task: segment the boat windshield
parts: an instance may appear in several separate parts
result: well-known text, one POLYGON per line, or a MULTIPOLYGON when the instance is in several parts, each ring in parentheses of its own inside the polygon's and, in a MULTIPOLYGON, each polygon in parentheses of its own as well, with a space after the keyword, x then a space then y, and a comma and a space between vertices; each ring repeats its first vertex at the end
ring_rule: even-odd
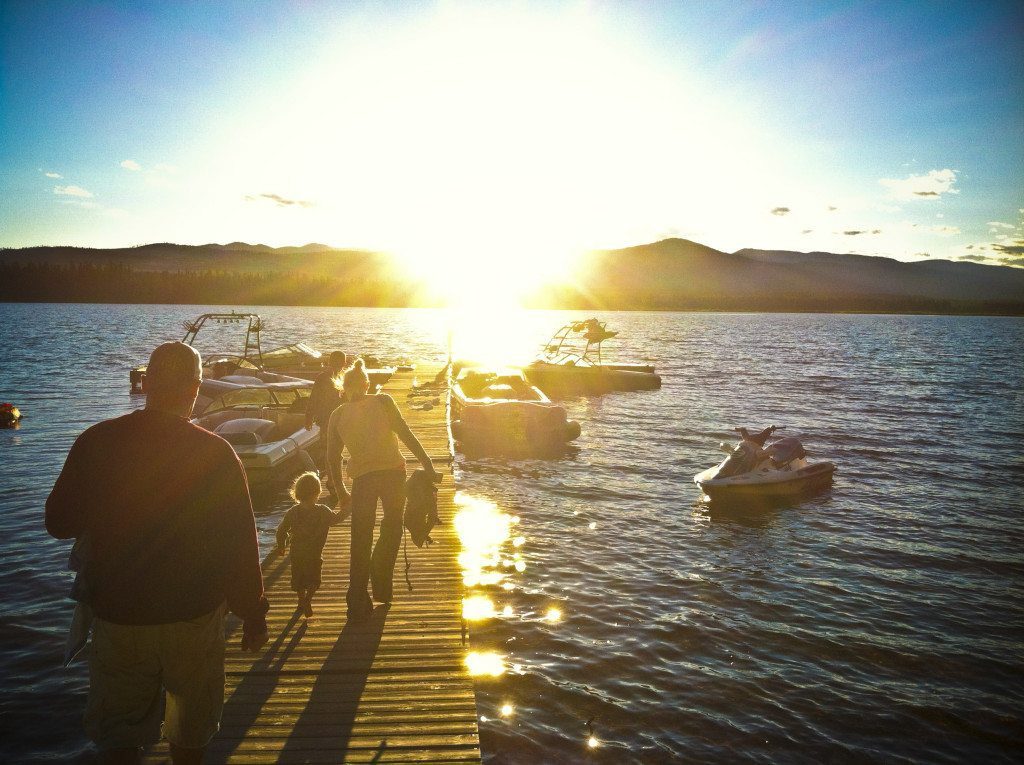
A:
POLYGON ((272 361, 299 356, 314 359, 320 359, 322 354, 303 342, 299 342, 271 350, 263 353, 264 362, 272 361))
POLYGON ((545 354, 540 360, 549 364, 578 367, 591 367, 596 366, 594 362, 586 357, 574 352, 564 352, 556 354, 545 354))
POLYGON ((203 410, 203 414, 207 415, 221 410, 270 406, 279 407, 298 408, 303 407, 310 394, 311 387, 286 387, 282 388, 260 387, 246 387, 228 391, 211 400, 210 404, 203 410))

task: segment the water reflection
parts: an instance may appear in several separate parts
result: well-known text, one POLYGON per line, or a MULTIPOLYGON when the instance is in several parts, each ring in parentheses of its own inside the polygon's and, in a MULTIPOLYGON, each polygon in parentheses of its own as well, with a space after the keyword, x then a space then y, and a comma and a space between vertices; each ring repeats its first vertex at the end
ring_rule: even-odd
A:
POLYGON ((467 655, 464 662, 471 676, 476 677, 499 677, 506 672, 505 657, 495 651, 470 651, 467 655))

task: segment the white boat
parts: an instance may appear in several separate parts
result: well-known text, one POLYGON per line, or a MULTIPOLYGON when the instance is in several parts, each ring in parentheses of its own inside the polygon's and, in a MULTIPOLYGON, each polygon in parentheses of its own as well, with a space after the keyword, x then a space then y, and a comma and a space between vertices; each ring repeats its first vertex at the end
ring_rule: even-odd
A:
MULTIPOLYGON (((203 379, 214 379, 244 385, 264 383, 295 382, 314 379, 322 372, 325 361, 324 355, 303 342, 293 343, 263 353, 261 346, 261 333, 265 328, 265 323, 257 313, 205 313, 191 321, 184 321, 182 325, 186 332, 181 341, 193 347, 200 330, 209 325, 245 325, 245 339, 240 353, 204 353, 203 379)), ((388 381, 398 368, 385 366, 374 360, 366 366, 371 385, 382 385, 388 381)), ((147 365, 139 365, 130 370, 131 393, 141 393, 147 365)))
POLYGON ((305 429, 305 413, 312 385, 309 381, 252 386, 236 386, 229 383, 219 383, 224 386, 211 397, 201 397, 193 411, 193 423, 222 437, 232 445, 245 470, 250 487, 259 488, 286 481, 302 470, 313 469, 322 450, 319 426, 305 429))
POLYGON ((796 438, 783 438, 764 448, 766 440, 779 427, 771 426, 760 433, 752 436, 745 428, 737 428, 742 440, 734 447, 720 443, 720 449, 729 455, 721 463, 694 476, 694 481, 709 499, 722 501, 758 498, 788 498, 807 494, 830 485, 836 466, 830 462, 809 463, 801 442, 796 438))
POLYGON ((605 363, 602 358, 602 343, 619 333, 607 329, 606 323, 593 318, 583 321, 569 322, 554 334, 535 361, 524 368, 524 373, 529 381, 556 398, 577 395, 601 394, 616 391, 655 390, 661 388, 661 379, 650 364, 605 363))
POLYGON ((565 445, 580 435, 580 423, 568 419, 564 408, 554 403, 540 390, 527 381, 520 370, 491 370, 468 368, 456 370, 451 395, 452 436, 464 452, 526 456, 540 456, 564 449, 565 445))

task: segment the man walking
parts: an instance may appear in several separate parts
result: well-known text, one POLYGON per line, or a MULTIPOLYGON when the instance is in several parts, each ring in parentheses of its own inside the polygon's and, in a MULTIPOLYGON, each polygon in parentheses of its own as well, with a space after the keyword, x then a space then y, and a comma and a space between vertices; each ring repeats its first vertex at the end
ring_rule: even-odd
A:
POLYGON ((335 351, 330 354, 326 368, 315 379, 307 406, 305 423, 306 429, 311 429, 314 423, 324 429, 329 421, 331 413, 343 402, 340 391, 339 379, 346 366, 347 358, 346 353, 339 351, 335 351))
POLYGON ((93 426, 79 436, 46 503, 46 529, 58 540, 86 536, 91 551, 85 569, 87 598, 96 616, 89 655, 90 686, 85 717, 86 732, 99 748, 102 762, 138 762, 142 748, 160 739, 162 694, 167 694, 162 727, 175 763, 200 763, 206 745, 219 728, 224 692, 224 605, 243 620, 242 650, 256 650, 267 641, 265 598, 254 519, 245 476, 237 456, 224 440, 188 422, 202 376, 200 354, 187 344, 164 343, 152 353, 143 386, 147 396, 146 408, 93 426))

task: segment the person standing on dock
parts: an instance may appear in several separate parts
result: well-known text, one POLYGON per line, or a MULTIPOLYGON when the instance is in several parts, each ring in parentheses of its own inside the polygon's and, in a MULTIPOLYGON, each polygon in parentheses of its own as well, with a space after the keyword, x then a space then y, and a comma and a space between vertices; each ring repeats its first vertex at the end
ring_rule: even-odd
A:
POLYGON ((151 355, 144 385, 146 408, 92 426, 77 438, 45 506, 46 530, 57 539, 88 538, 89 603, 95 614, 89 660, 90 685, 85 715, 85 731, 96 744, 103 762, 138 762, 143 748, 160 740, 162 725, 174 763, 200 763, 206 745, 219 728, 224 699, 225 605, 243 620, 242 650, 256 650, 267 641, 267 612, 254 517, 244 472, 234 451, 223 439, 188 422, 202 378, 200 353, 182 342, 161 344, 151 355))
POLYGON ((330 354, 326 368, 315 379, 307 406, 305 421, 305 426, 308 431, 315 423, 322 429, 326 427, 333 412, 342 402, 341 392, 339 388, 339 378, 347 365, 347 355, 341 351, 335 351, 330 354))
POLYGON ((369 379, 362 359, 357 359, 343 377, 344 403, 335 410, 328 425, 327 462, 334 485, 340 496, 339 509, 350 508, 352 519, 349 587, 346 598, 349 618, 364 618, 372 612, 374 602, 391 603, 393 571, 403 531, 403 515, 405 499, 406 463, 398 444, 399 438, 418 459, 426 472, 433 478, 437 476, 430 458, 407 424, 393 399, 387 394, 368 395, 369 379), (347 446, 350 456, 347 473, 352 480, 351 495, 345 488, 340 472, 342 449, 347 446), (378 499, 383 507, 380 535, 374 546, 373 539, 378 499), (368 583, 372 588, 372 600, 367 591, 368 583))

